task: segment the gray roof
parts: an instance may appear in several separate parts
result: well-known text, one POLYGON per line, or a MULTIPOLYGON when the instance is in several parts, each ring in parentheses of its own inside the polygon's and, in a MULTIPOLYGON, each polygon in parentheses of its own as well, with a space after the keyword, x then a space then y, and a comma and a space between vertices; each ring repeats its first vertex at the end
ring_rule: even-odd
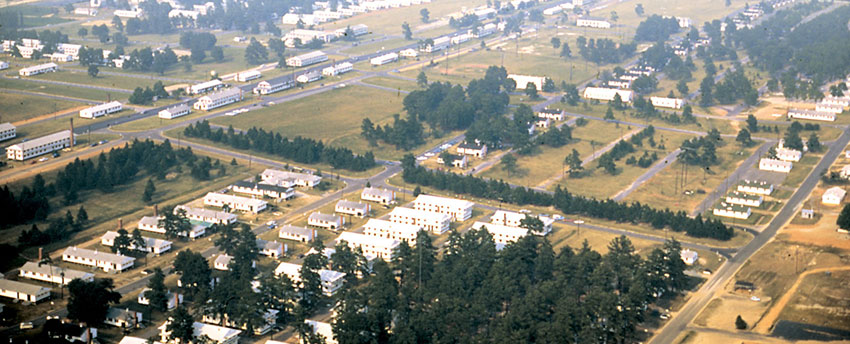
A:
POLYGON ((359 209, 366 210, 369 206, 368 204, 350 201, 345 200, 341 200, 337 202, 336 207, 341 207, 353 209, 359 209))
POLYGON ((173 113, 177 113, 190 110, 190 108, 187 104, 183 103, 182 103, 175 106, 164 109, 167 111, 173 113))
POLYGON ((282 245, 280 242, 263 240, 264 239, 256 239, 256 242, 258 249, 263 250, 273 250, 282 249, 282 245))
POLYGON ((279 231, 279 233, 289 233, 293 235, 298 235, 302 236, 311 237, 312 235, 312 230, 307 228, 289 225, 284 225, 286 226, 281 227, 279 231))
POLYGON ((94 276, 94 274, 77 270, 67 269, 58 266, 47 264, 43 264, 40 266, 35 262, 26 262, 19 270, 54 276, 60 276, 60 274, 64 273, 65 279, 69 281, 78 278, 85 279, 90 276, 94 276))
POLYGON ((238 88, 230 88, 214 93, 205 96, 203 97, 207 97, 212 100, 216 100, 221 99, 228 98, 235 95, 239 94, 243 91, 242 90, 238 88))
POLYGON ((40 146, 51 142, 58 141, 65 138, 69 138, 71 134, 69 130, 64 130, 59 132, 48 135, 34 139, 24 142, 19 143, 9 147, 10 148, 16 147, 24 151, 32 147, 40 146))
POLYGON ((259 183, 241 180, 233 183, 232 185, 246 188, 262 190, 276 192, 281 193, 285 193, 292 189, 288 188, 280 187, 275 185, 259 183))
POLYGON ((4 123, 0 124, 0 130, 4 130, 15 129, 16 127, 10 123, 6 122, 8 123, 4 123))
POLYGON ((99 261, 106 261, 115 264, 122 265, 129 261, 135 261, 135 258, 125 256, 101 251, 86 249, 73 246, 66 248, 63 252, 63 256, 67 254, 99 261))
POLYGON ((381 197, 392 198, 394 194, 395 193, 391 190, 385 189, 381 189, 370 187, 368 187, 363 190, 362 195, 369 195, 377 197, 381 197))
POLYGON ((341 217, 331 214, 326 214, 315 212, 309 216, 309 219, 311 219, 329 222, 337 222, 341 220, 341 217))
POLYGON ((461 143, 458 147, 459 148, 465 149, 480 150, 483 148, 483 145, 474 143, 470 143, 464 142, 465 143, 461 143))
POLYGON ((30 295, 36 295, 40 293, 45 289, 49 291, 51 289, 37 285, 15 281, 12 280, 0 279, 0 289, 5 290, 10 290, 30 295))

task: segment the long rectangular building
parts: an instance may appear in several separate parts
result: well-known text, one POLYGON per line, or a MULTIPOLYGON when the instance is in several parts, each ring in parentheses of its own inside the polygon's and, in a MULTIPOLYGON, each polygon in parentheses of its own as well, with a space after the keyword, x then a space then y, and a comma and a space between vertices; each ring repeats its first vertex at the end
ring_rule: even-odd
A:
MULTIPOLYGON (((318 271, 321 282, 323 294, 327 296, 331 296, 342 287, 345 281, 344 278, 346 274, 341 272, 330 270, 322 269, 318 271)), ((275 275, 285 275, 297 285, 297 284, 301 282, 301 271, 302 265, 285 262, 281 262, 274 271, 275 275)))
POLYGON ((265 95, 285 90, 291 88, 295 85, 295 82, 291 80, 287 80, 282 82, 273 84, 267 81, 262 81, 253 89, 253 93, 260 95, 265 95))
POLYGON ((387 205, 392 203, 395 199, 395 191, 386 189, 381 189, 370 187, 366 187, 361 193, 361 200, 376 202, 378 203, 387 205))
POLYGON ((497 210, 490 219, 492 224, 496 224, 515 227, 521 227, 523 221, 527 216, 538 219, 542 222, 543 226, 542 232, 531 232, 536 235, 544 235, 551 232, 554 221, 554 219, 544 216, 537 216, 502 210, 497 210))
POLYGON ((267 184, 276 185, 283 187, 292 187, 296 186, 311 187, 317 186, 321 181, 322 177, 311 174, 276 170, 272 169, 265 169, 261 175, 262 182, 267 184))
POLYGON ((286 61, 286 66, 299 67, 307 66, 329 60, 327 56, 324 52, 320 51, 314 51, 312 52, 288 58, 286 61))
POLYGON ((188 105, 184 104, 180 104, 175 106, 167 108, 158 112, 158 117, 164 119, 172 119, 186 115, 190 113, 191 109, 188 105))
POLYGON ((44 264, 40 265, 35 262, 26 262, 19 270, 19 276, 25 278, 62 285, 66 285, 75 279, 80 279, 84 281, 92 281, 95 275, 92 273, 68 269, 49 264, 44 264))
POLYGON ((282 187, 275 185, 245 181, 244 180, 235 182, 229 187, 233 192, 247 194, 259 197, 263 197, 267 196, 271 198, 287 200, 294 197, 295 193, 294 189, 290 187, 282 187))
POLYGON ((418 232, 423 229, 421 226, 399 223, 378 219, 370 219, 364 226, 364 234, 367 235, 379 238, 391 239, 401 241, 406 241, 410 246, 415 245, 418 232))
POLYGON ((835 121, 836 117, 835 113, 819 111, 814 110, 794 109, 790 109, 787 114, 788 119, 802 119, 824 121, 835 121))
POLYGON ((58 70, 58 64, 50 62, 52 63, 41 64, 36 66, 26 67, 19 70, 19 76, 32 76, 44 73, 50 72, 54 72, 58 70))
POLYGON ((50 289, 36 285, 5 279, 0 279, 0 296, 1 296, 25 302, 35 303, 47 298, 50 296, 50 289))
POLYGON ((444 233, 450 229, 451 215, 433 212, 414 209, 403 207, 395 207, 389 214, 390 221, 398 223, 414 225, 420 226, 424 229, 438 235, 444 233))
POLYGON ((486 228, 488 232, 493 236, 494 243, 504 245, 516 242, 523 237, 527 236, 529 234, 529 230, 522 227, 512 226, 476 221, 471 228, 479 231, 482 228, 486 228))
POLYGON ((351 232, 342 232, 335 242, 338 243, 345 241, 351 249, 360 248, 365 256, 370 259, 377 258, 389 261, 392 259, 394 251, 401 243, 397 240, 384 238, 380 238, 363 234, 351 232))
POLYGON ((413 208, 419 210, 440 213, 450 215, 454 221, 463 221, 469 219, 471 216, 474 203, 469 201, 421 194, 413 201, 413 208))
POLYGON ((59 132, 38 138, 13 145, 6 148, 6 152, 8 160, 16 160, 21 161, 66 148, 71 146, 72 142, 72 134, 70 130, 65 130, 59 132))
POLYGON ((186 206, 181 205, 174 208, 175 212, 179 210, 184 210, 187 216, 190 220, 200 222, 212 224, 221 224, 225 225, 237 222, 238 216, 234 214, 230 213, 186 206))
POLYGON ((16 126, 12 125, 13 124, 6 122, 8 123, 4 123, 0 124, 0 141, 3 141, 15 138, 16 136, 16 126))
POLYGON ((193 105, 193 109, 207 111, 237 102, 242 100, 242 90, 238 88, 230 88, 225 90, 201 97, 193 105))
POLYGON ((246 212, 257 213, 267 208, 267 202, 262 200, 238 196, 218 193, 214 192, 209 192, 204 198, 204 204, 209 206, 222 207, 226 205, 233 210, 238 210, 246 212))
MULTIPOLYGON (((144 231, 147 231, 165 235, 165 228, 159 225, 159 220, 163 217, 148 216, 144 216, 138 223, 137 229, 144 231)), ((207 226, 200 224, 193 224, 191 228, 188 232, 180 233, 177 235, 189 237, 191 239, 195 239, 204 235, 207 226)), ((191 217, 187 215, 187 216, 191 221, 191 217)))
POLYGON ((588 87, 584 89, 583 97, 587 99, 591 99, 608 101, 612 101, 615 99, 616 95, 620 95, 622 102, 626 103, 631 102, 633 92, 629 90, 623 90, 610 88, 594 87, 588 87))
POLYGON ((217 80, 212 80, 193 85, 187 89, 187 93, 191 95, 195 95, 213 91, 226 85, 222 81, 215 79, 217 80))
MULTIPOLYGON (((141 237, 145 242, 145 248, 136 247, 135 243, 131 243, 128 248, 134 250, 149 252, 159 255, 170 250, 172 245, 171 241, 147 237, 141 237)), ((112 247, 115 243, 115 239, 119 236, 119 233, 114 231, 107 231, 101 238, 101 245, 112 247)))
POLYGON ((63 261, 89 266, 101 268, 106 272, 118 271, 119 272, 132 268, 134 264, 135 258, 95 250, 91 250, 72 246, 65 249, 62 256, 63 261))

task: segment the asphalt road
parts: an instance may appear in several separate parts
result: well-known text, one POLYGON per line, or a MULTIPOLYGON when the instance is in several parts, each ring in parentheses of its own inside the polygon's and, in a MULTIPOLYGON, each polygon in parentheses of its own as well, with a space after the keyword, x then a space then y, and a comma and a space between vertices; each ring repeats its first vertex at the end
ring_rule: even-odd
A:
POLYGON ((650 179, 656 174, 668 166, 674 163, 677 159, 678 155, 682 150, 677 148, 651 167, 645 173, 640 176, 627 188, 617 193, 612 199, 616 201, 621 201, 642 185, 644 183, 650 179))
POLYGON ((688 325, 710 301, 716 292, 729 282, 742 265, 774 237, 778 230, 789 221, 796 213, 799 207, 809 195, 818 183, 822 172, 826 171, 842 152, 850 141, 850 133, 846 129, 837 140, 832 143, 828 151, 766 228, 718 269, 710 280, 694 293, 686 305, 651 339, 650 343, 671 343, 685 330, 688 325))

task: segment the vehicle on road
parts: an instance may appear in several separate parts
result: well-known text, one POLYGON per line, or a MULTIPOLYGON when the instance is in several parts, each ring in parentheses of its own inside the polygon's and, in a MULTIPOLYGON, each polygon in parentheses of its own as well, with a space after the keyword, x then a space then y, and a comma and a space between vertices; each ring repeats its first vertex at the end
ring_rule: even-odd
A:
POLYGON ((21 324, 20 322, 19 328, 22 330, 29 329, 33 329, 34 327, 33 323, 31 322, 22 322, 21 324))
POLYGON ((267 225, 269 229, 275 229, 276 227, 276 222, 272 220, 273 221, 269 221, 265 224, 267 225))
POLYGON ((37 160, 40 162, 44 162, 49 160, 49 158, 48 157, 44 157, 37 160))

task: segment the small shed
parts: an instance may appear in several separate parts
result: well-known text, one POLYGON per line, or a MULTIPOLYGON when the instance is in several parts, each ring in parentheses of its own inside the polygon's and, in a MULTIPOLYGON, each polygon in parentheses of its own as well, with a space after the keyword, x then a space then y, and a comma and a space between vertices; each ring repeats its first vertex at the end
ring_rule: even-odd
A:
POLYGON ((815 214, 813 209, 807 209, 803 208, 802 210, 801 208, 801 218, 806 219, 813 219, 815 214))

